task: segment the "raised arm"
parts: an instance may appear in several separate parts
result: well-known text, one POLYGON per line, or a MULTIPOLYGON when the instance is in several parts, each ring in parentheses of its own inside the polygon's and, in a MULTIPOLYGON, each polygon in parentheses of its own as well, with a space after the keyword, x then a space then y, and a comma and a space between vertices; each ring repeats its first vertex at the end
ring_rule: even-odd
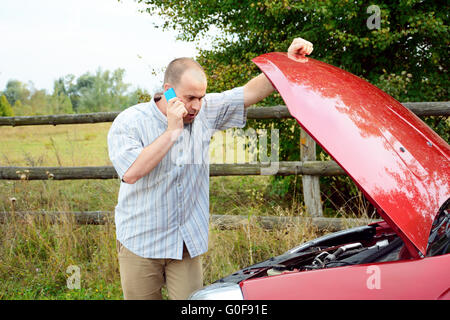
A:
MULTIPOLYGON (((271 94, 274 90, 274 89, 271 83, 263 73, 250 80, 244 87, 244 106, 247 107, 256 103, 262 100, 271 94)), ((288 50, 288 55, 295 56, 303 56, 311 53, 313 49, 312 43, 308 41, 301 38, 295 38, 291 44, 288 50)))

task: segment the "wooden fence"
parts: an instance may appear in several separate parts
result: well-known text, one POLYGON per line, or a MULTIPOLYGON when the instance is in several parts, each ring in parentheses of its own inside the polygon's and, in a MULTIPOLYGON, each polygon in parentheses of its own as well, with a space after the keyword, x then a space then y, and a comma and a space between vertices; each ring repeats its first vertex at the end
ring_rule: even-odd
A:
MULTIPOLYGON (((25 116, 9 117, 0 117, 0 126, 12 126, 37 125, 51 125, 74 124, 112 122, 120 112, 99 112, 97 113, 75 114, 51 115, 25 116)), ((443 102, 406 102, 402 104, 418 116, 450 116, 450 100, 443 102)), ((265 119, 281 119, 292 118, 286 106, 279 105, 271 107, 250 107, 248 110, 247 118, 260 120, 265 119)))
MULTIPOLYGON (((301 137, 299 143, 300 147, 301 161, 293 162, 281 161, 276 175, 302 175, 303 193, 308 214, 313 218, 322 216, 322 209, 320 195, 319 176, 342 175, 346 173, 333 161, 316 161, 316 144, 302 129, 301 137)), ((80 179, 117 179, 118 175, 112 166, 87 167, 0 167, 0 180, 57 180, 80 179)), ((120 112, 102 112, 100 113, 57 115, 30 116, 12 117, 0 117, 0 126, 49 125, 78 124, 89 123, 112 122, 120 112)), ((270 165, 243 163, 245 164, 210 164, 210 176, 243 175, 261 175, 264 168, 270 165)), ((402 103, 418 116, 450 116, 450 101, 443 102, 414 102, 402 103)), ((249 107, 247 119, 286 119, 292 117, 285 106, 274 106, 272 107, 249 107)), ((89 220, 91 213, 84 213, 85 218, 89 220)), ((0 212, 0 222, 4 220, 0 212)), ((83 216, 83 213, 79 213, 78 217, 83 216)), ((98 223, 102 222, 101 218, 98 223)))
MULTIPOLYGON (((265 229, 282 228, 306 224, 319 230, 337 231, 354 226, 367 225, 368 223, 375 222, 375 220, 355 218, 349 218, 345 219, 337 218, 313 217, 289 216, 255 216, 211 214, 211 223, 214 228, 219 229, 235 229, 257 224, 265 229)), ((27 212, 20 211, 18 212, 12 211, 10 212, 0 212, 0 224, 15 221, 27 221, 31 218, 36 219, 41 219, 52 223, 56 223, 64 219, 68 221, 73 221, 77 224, 84 225, 99 225, 112 222, 114 217, 114 212, 110 211, 93 211, 71 212, 27 212)))

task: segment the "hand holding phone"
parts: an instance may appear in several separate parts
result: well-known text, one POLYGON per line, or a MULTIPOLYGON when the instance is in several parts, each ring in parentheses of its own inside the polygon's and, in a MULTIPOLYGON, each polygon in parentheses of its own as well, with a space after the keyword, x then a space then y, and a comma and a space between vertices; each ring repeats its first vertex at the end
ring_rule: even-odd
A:
POLYGON ((167 130, 171 131, 175 133, 175 138, 180 134, 182 130, 184 125, 184 121, 183 119, 188 113, 185 107, 183 102, 176 97, 175 92, 173 88, 169 88, 164 94, 168 102, 167 111, 168 126, 167 130))

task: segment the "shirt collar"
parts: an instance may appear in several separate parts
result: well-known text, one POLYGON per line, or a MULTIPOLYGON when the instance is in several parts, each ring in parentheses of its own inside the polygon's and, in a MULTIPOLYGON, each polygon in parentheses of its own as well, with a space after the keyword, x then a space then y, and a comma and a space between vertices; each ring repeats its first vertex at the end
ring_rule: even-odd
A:
POLYGON ((156 117, 157 118, 165 124, 167 125, 168 123, 167 118, 160 110, 156 104, 154 100, 154 98, 152 98, 150 102, 150 107, 153 109, 153 113, 156 117))

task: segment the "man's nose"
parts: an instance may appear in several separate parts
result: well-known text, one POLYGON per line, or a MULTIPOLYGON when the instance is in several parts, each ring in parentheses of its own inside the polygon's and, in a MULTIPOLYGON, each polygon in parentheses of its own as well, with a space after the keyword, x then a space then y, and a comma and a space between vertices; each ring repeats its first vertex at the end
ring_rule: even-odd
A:
POLYGON ((194 111, 199 111, 201 107, 201 102, 200 101, 192 103, 192 109, 196 110, 194 111))

